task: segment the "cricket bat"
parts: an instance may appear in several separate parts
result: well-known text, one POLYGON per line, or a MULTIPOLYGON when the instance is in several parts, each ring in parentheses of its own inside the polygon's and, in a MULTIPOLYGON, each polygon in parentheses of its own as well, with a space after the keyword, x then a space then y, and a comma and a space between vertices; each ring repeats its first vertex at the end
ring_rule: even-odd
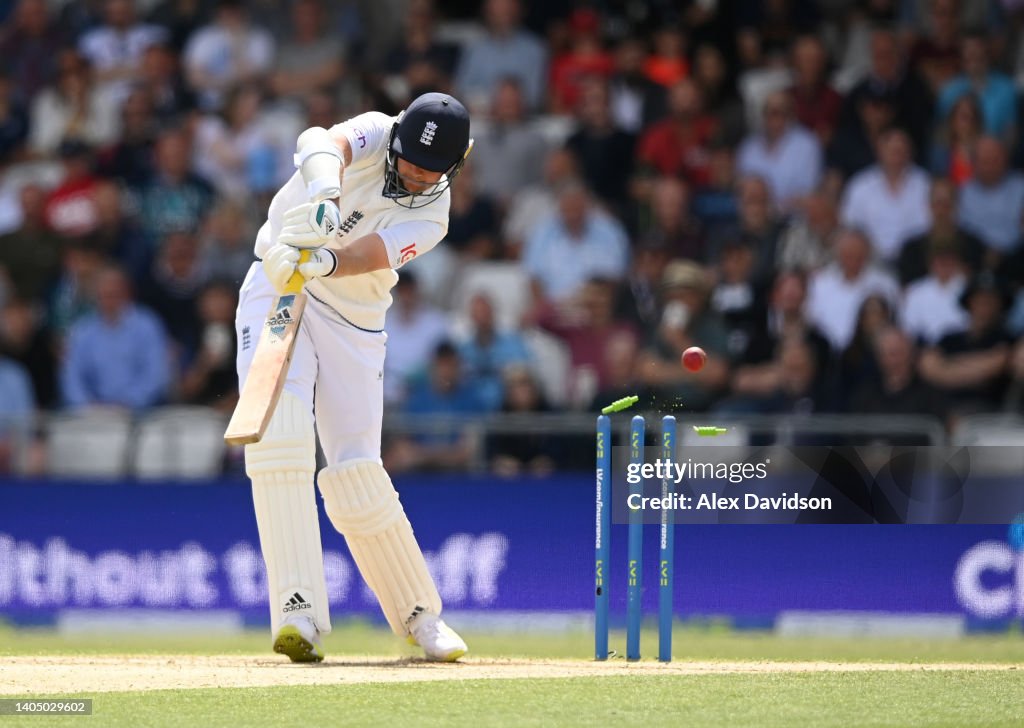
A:
MULTIPOLYGON (((225 441, 230 445, 241 445, 259 442, 264 434, 280 397, 293 353, 307 300, 307 295, 301 291, 305 281, 297 271, 288 281, 285 293, 274 300, 261 333, 243 388, 224 436, 225 441)), ((309 258, 309 251, 302 251, 301 262, 309 258)))

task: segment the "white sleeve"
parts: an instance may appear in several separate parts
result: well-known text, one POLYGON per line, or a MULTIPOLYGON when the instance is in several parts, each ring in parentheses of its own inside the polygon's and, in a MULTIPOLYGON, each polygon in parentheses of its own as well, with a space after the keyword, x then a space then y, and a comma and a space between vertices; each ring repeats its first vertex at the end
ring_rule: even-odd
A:
POLYGON ((334 134, 341 132, 349 142, 352 152, 352 163, 348 166, 358 166, 362 162, 370 160, 376 160, 376 156, 384 152, 395 118, 380 112, 370 111, 356 116, 333 127, 330 132, 334 134))
POLYGON ((433 220, 409 220, 392 225, 377 232, 384 242, 392 269, 397 269, 414 258, 427 252, 433 248, 443 239, 447 232, 447 227, 441 223, 433 220))

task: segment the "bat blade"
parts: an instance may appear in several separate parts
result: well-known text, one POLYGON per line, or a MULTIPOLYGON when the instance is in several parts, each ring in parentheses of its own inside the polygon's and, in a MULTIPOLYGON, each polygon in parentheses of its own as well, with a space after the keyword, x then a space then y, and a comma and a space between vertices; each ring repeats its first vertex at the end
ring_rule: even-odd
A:
POLYGON ((265 432, 280 397, 294 350, 301 321, 307 301, 307 295, 301 292, 281 295, 274 301, 263 328, 239 399, 225 433, 224 438, 229 445, 241 445, 259 442, 265 432))

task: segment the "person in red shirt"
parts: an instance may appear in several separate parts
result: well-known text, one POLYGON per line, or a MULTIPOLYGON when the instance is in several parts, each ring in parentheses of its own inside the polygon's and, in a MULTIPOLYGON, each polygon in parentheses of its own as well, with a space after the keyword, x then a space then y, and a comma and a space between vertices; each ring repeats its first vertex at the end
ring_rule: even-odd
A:
POLYGON ((692 80, 684 79, 676 83, 668 90, 668 116, 650 126, 642 135, 639 143, 637 156, 641 166, 659 175, 683 177, 694 186, 701 186, 707 183, 709 178, 709 156, 708 147, 716 130, 716 122, 704 113, 702 95, 698 86, 692 80))
POLYGON ((60 185, 51 191, 45 204, 45 220, 48 228, 62 237, 68 238, 85 236, 96 231, 102 223, 101 210, 97 198, 104 184, 92 173, 90 148, 83 142, 76 140, 66 140, 59 146, 59 154, 64 166, 65 176, 60 185))
POLYGON ((686 37, 681 29, 671 26, 663 26, 656 30, 653 37, 654 47, 654 52, 646 61, 644 65, 645 75, 651 80, 663 86, 668 87, 689 76, 689 65, 686 55, 686 37))
POLYGON ((574 109, 579 101, 582 81, 592 75, 607 79, 614 71, 614 59, 603 46, 600 29, 600 16, 592 9, 577 9, 569 19, 570 47, 555 57, 551 65, 549 85, 550 93, 549 105, 552 113, 565 114, 574 109))

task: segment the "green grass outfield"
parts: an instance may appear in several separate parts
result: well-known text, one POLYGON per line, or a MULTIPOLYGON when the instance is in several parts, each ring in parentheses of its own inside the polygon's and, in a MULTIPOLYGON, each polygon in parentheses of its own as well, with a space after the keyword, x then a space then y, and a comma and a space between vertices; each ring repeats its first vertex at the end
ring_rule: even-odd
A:
MULTIPOLYGON (((718 660, 750 664, 750 668, 719 674, 661 675, 652 667, 639 674, 593 675, 592 635, 582 632, 554 635, 466 635, 475 661, 509 658, 577 660, 591 670, 586 677, 443 679, 430 681, 112 692, 76 696, 95 699, 92 718, 0 717, 0 726, 83 725, 122 726, 370 726, 643 726, 1024 726, 1024 636, 1018 633, 971 637, 954 641, 782 638, 760 633, 735 633, 713 628, 678 628, 675 635, 674 666, 718 660), (821 672, 774 669, 772 663, 846 663, 821 672), (1020 669, 983 670, 985 664, 1020 665, 1020 669), (956 663, 957 669, 932 669, 940 663, 956 663), (857 663, 888 663, 876 670, 857 663)), ((66 638, 47 632, 4 628, 0 630, 0 669, 12 659, 37 656, 102 657, 110 654, 260 656, 272 660, 264 632, 221 638, 121 637, 115 640, 89 637, 66 638)), ((332 633, 327 641, 328 659, 354 660, 368 654, 383 659, 415 655, 416 651, 378 629, 348 624, 332 633)), ((655 655, 656 633, 644 633, 644 652, 655 655)), ((624 647, 624 635, 615 633, 610 642, 615 649, 624 647)), ((290 670, 325 669, 281 666, 283 676, 290 670)), ((334 667, 342 681, 346 667, 334 667)), ((610 666, 622 668, 622 660, 612 660, 610 666)))

